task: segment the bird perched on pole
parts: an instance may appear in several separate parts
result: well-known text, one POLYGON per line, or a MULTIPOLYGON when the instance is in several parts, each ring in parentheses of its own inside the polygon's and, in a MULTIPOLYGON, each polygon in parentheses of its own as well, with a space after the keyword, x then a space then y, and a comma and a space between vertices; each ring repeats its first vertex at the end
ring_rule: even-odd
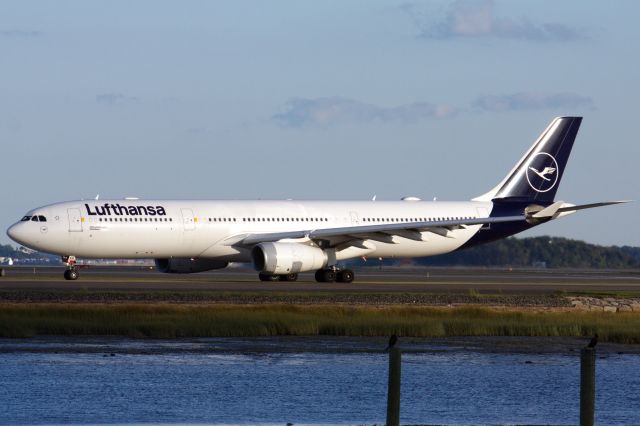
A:
POLYGON ((598 342, 598 334, 596 333, 591 339, 587 346, 589 348, 595 348, 598 342))
POLYGON ((389 340, 388 345, 385 350, 385 352, 390 350, 390 349, 394 347, 398 340, 397 334, 396 336, 395 334, 391 336, 389 340))

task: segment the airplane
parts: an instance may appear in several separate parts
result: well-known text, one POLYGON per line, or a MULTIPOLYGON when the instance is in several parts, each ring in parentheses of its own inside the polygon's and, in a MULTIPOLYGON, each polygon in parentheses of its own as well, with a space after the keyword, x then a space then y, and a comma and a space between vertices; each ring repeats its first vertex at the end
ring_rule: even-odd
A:
POLYGON ((193 273, 224 268, 231 262, 252 263, 262 281, 296 281, 300 272, 315 271, 315 281, 351 283, 354 279, 354 271, 340 267, 340 262, 361 257, 420 257, 438 255, 507 237, 580 210, 627 202, 614 201, 577 205, 554 199, 583 117, 559 117, 554 119, 503 180, 489 191, 469 201, 453 202, 423 201, 415 197, 406 197, 399 201, 276 201, 142 200, 135 198, 104 200, 95 199, 57 203, 33 209, 7 230, 8 236, 16 242, 32 249, 61 255, 65 266, 64 279, 78 280, 77 258, 153 258, 158 270, 167 273, 193 273))

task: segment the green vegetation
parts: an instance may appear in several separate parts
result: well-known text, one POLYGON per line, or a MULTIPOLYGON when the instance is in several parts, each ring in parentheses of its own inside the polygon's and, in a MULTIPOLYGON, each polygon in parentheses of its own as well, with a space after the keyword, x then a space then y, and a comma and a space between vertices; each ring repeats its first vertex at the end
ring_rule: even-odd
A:
POLYGON ((448 308, 408 307, 404 306, 382 307, 350 307, 288 305, 280 304, 255 306, 225 305, 108 304, 0 304, 0 337, 27 337, 39 335, 108 335, 162 338, 232 336, 298 336, 313 335, 342 336, 383 336, 393 334, 421 337, 471 336, 589 336, 597 331, 602 341, 625 343, 640 343, 640 313, 546 312, 506 311, 472 307, 448 308))
POLYGON ((468 249, 439 256, 417 259, 416 263, 421 265, 440 266, 452 266, 456 265, 473 266, 507 266, 522 267, 539 266, 551 268, 605 268, 609 269, 626 268, 640 268, 640 247, 608 247, 589 244, 581 241, 545 236, 532 238, 511 238, 500 240, 468 249))

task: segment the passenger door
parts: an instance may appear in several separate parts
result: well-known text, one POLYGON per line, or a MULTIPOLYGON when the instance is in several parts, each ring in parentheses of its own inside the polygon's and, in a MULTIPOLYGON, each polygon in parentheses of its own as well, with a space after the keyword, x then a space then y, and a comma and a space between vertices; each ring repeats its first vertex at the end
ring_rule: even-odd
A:
POLYGON ((181 211, 182 216, 183 220, 184 230, 187 231, 193 231, 195 228, 195 224, 193 211, 190 209, 185 208, 181 209, 181 211))
POLYGON ((351 211, 350 213, 351 225, 355 226, 360 224, 358 213, 354 211, 351 211))
POLYGON ((75 208, 69 208, 68 211, 69 228, 69 232, 81 232, 83 231, 81 214, 79 209, 75 208))

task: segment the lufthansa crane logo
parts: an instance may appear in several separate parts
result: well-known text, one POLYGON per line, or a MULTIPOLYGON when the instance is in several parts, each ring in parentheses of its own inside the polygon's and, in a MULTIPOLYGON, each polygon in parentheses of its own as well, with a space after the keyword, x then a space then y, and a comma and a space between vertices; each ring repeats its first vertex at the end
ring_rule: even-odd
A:
POLYGON ((554 188, 558 180, 559 170, 558 163, 552 155, 544 152, 539 152, 532 157, 527 166, 526 173, 526 177, 529 184, 532 189, 538 192, 546 192, 554 188))

